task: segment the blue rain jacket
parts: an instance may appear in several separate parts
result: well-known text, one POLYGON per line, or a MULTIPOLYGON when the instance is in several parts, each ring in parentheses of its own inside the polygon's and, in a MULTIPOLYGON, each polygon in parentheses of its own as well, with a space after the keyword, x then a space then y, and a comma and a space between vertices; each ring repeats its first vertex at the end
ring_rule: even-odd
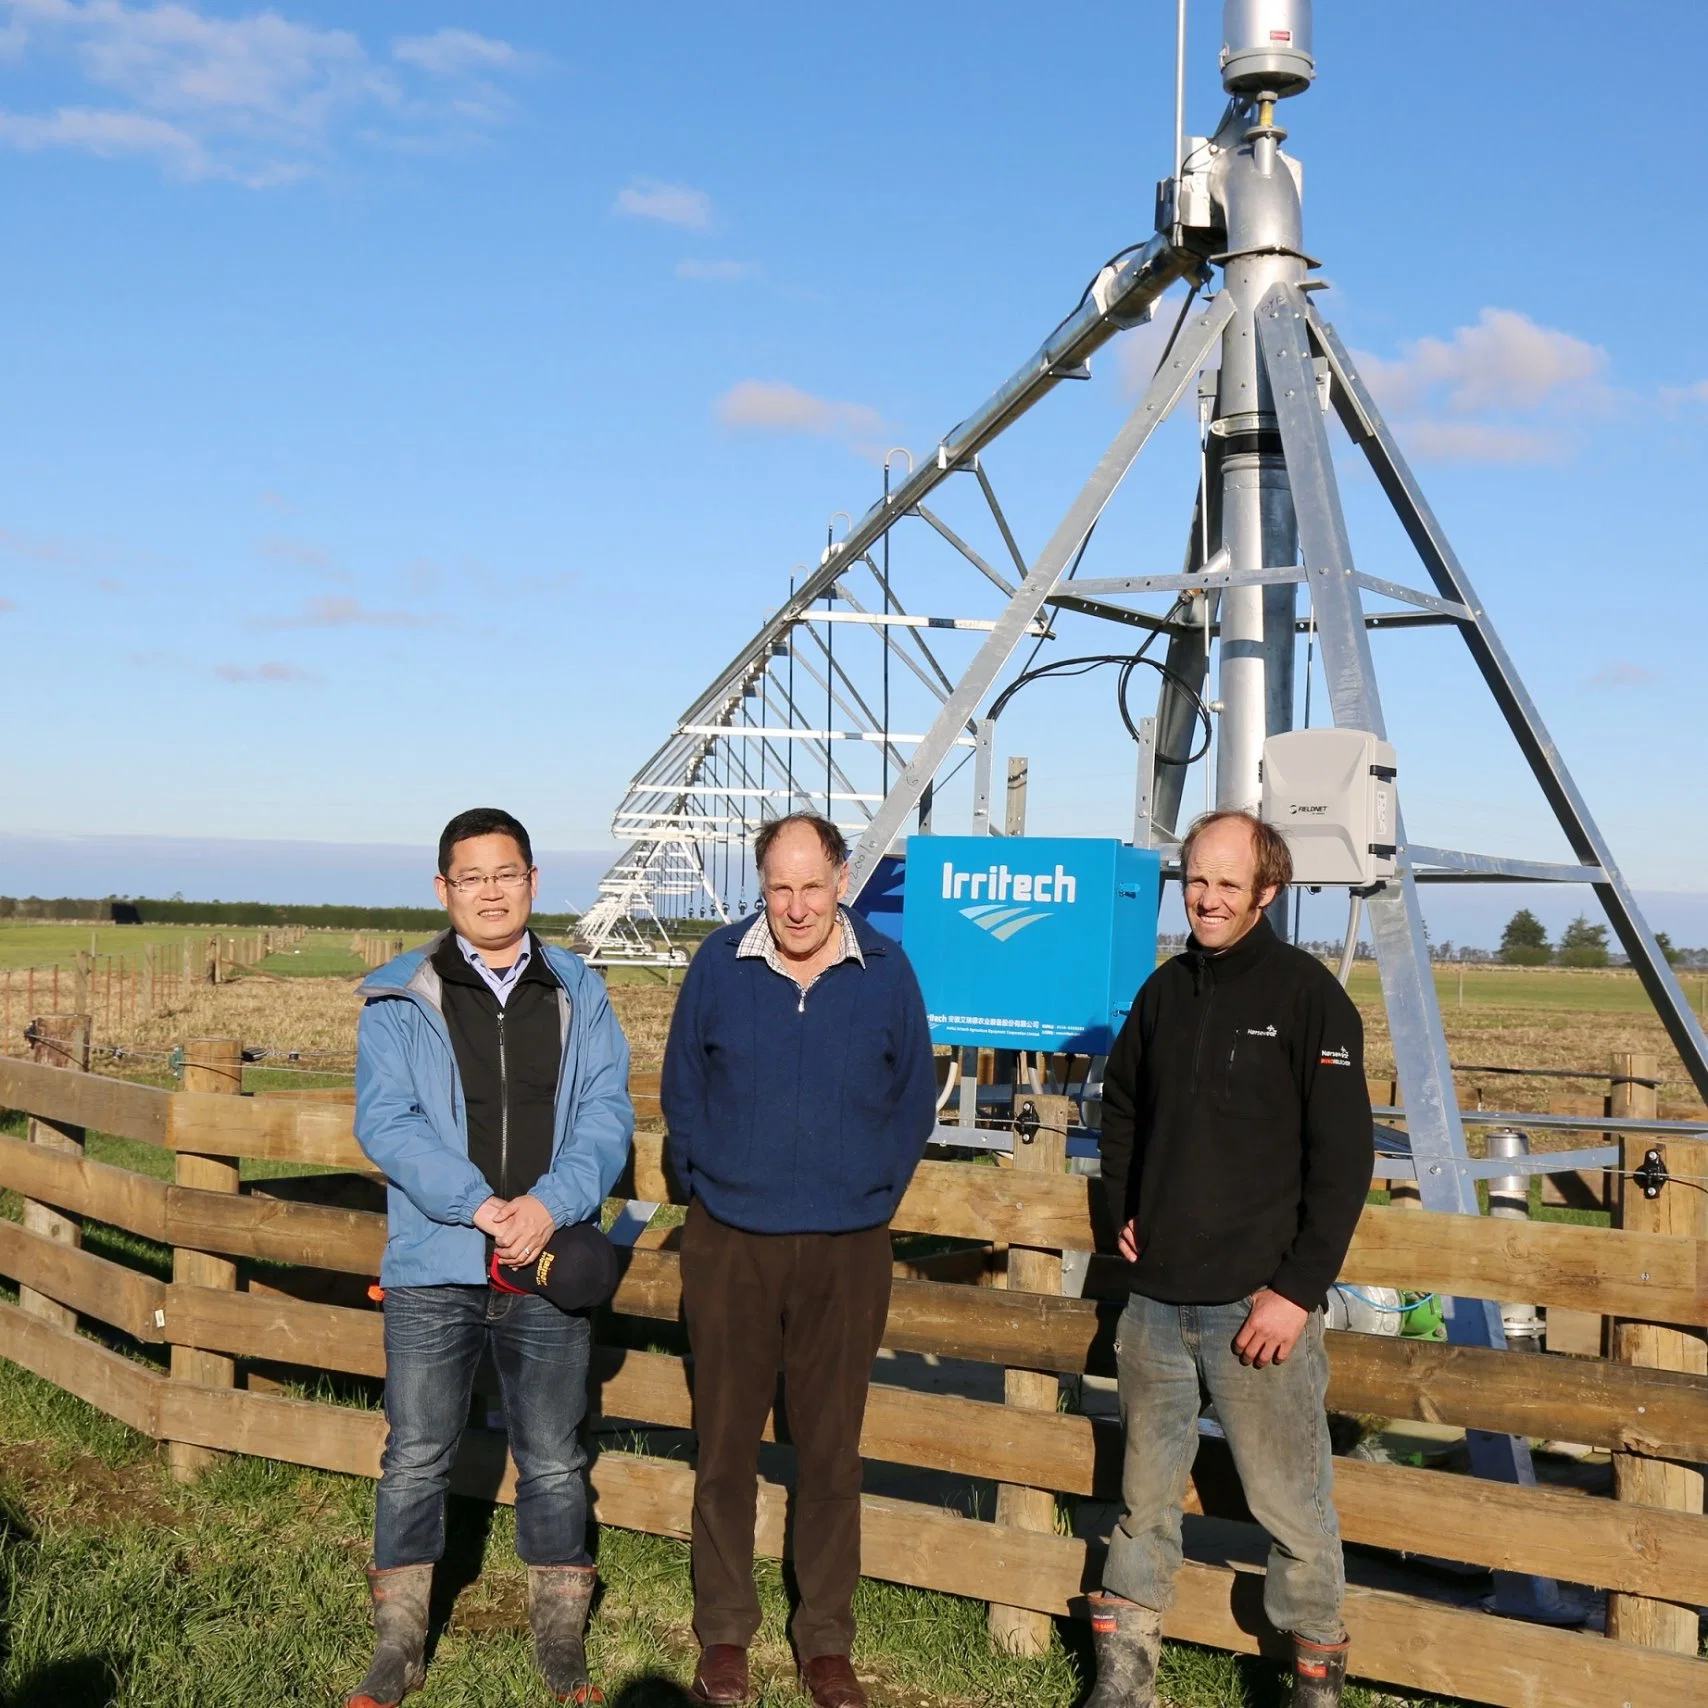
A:
MULTIPOLYGON (((493 1192, 468 1155, 467 1111, 448 1029, 443 1018, 440 977, 428 959, 442 938, 379 967, 359 988, 365 1003, 359 1022, 354 1136, 388 1182, 388 1240, 379 1276, 383 1287, 487 1283, 485 1236, 472 1226, 472 1215, 493 1192)), ((550 1167, 530 1189, 561 1227, 596 1218, 628 1161, 635 1119, 628 1089, 629 1049, 599 976, 568 950, 542 944, 547 963, 558 980, 563 1047, 550 1167)))

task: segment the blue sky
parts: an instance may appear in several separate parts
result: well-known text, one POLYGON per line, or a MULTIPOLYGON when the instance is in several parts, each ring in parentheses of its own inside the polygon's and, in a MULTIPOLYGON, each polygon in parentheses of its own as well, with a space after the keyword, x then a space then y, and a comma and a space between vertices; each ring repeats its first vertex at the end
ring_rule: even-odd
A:
MULTIPOLYGON (((29 0, 0 7, 0 600, 10 730, 0 785, 6 830, 33 835, 426 843, 470 799, 510 803, 547 848, 598 849, 625 780, 821 545, 831 511, 864 509, 877 490, 874 446, 930 447, 1035 347, 1105 256, 1146 234, 1172 127, 1172 5, 944 5, 900 13, 771 5, 166 5, 29 0)), ((1648 891, 1708 891, 1708 816, 1693 763, 1708 596, 1697 496, 1708 435, 1708 339, 1696 301, 1706 262, 1701 190, 1653 141, 1699 14, 1685 7, 1324 4, 1317 6, 1318 87, 1281 110, 1305 166, 1307 239, 1334 288, 1320 301, 1377 379, 1437 508, 1633 881, 1648 891)), ((1378 654, 1412 831, 1420 840, 1548 857, 1564 851, 1447 635, 1395 638, 1378 654)), ((1131 402, 1135 355, 1115 352, 989 460, 1024 545, 1035 551, 1131 402)), ((1107 831, 1129 810, 1130 764, 1117 741, 1079 740, 1089 718, 1111 724, 1106 684, 1017 701, 1013 743, 1032 757, 1034 830, 1107 831)), ((1085 574, 1176 566, 1191 496, 1187 430, 1148 451, 1085 574)), ((1363 568, 1419 579, 1370 482, 1345 464, 1347 506, 1363 568)), ((1192 0, 1191 128, 1214 122, 1216 3, 1192 0)))

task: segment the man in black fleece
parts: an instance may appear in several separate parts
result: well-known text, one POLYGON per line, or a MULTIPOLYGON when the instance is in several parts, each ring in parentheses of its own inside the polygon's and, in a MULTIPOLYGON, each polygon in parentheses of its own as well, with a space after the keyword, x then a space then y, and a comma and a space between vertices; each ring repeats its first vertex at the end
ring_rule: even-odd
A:
POLYGON ((1125 1439, 1122 1508, 1092 1613, 1100 1676, 1087 1708, 1151 1708, 1161 1624, 1181 1557, 1181 1515, 1204 1395, 1213 1402, 1252 1511, 1272 1537, 1264 1599, 1269 1620, 1294 1636, 1296 1708, 1337 1704, 1345 1672, 1344 1581, 1324 1400, 1323 1303, 1343 1261, 1371 1182, 1373 1137, 1358 1013, 1331 973, 1313 957, 1280 941, 1263 915, 1291 881, 1291 860, 1281 835, 1248 813, 1216 812, 1195 823, 1181 851, 1190 943, 1147 980, 1107 1062, 1101 1146, 1104 1193, 1132 1290, 1118 1330, 1118 1372, 1125 1439))

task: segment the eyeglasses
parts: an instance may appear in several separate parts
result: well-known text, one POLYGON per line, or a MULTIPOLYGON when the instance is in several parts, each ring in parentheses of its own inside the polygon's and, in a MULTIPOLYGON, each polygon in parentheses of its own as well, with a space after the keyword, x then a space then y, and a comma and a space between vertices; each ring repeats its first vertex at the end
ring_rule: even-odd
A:
POLYGON ((474 894, 492 885, 502 889, 515 889, 527 884, 531 876, 531 870, 507 869, 490 875, 473 874, 455 878, 446 877, 442 880, 450 890, 462 895, 474 894))

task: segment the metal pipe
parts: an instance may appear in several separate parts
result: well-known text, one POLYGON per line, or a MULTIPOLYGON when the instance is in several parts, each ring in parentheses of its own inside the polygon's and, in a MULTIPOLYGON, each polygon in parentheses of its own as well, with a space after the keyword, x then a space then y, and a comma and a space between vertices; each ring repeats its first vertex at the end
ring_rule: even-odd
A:
MULTIPOLYGON (((1187 0, 1177 0, 1174 129, 1174 146, 1172 158, 1171 174, 1178 179, 1185 152, 1185 107, 1187 0)), ((1176 223, 1178 224, 1178 198, 1176 223)))
MULTIPOLYGON (((1530 1219, 1528 1173, 1515 1173, 1490 1178, 1487 1183, 1490 1218, 1526 1221, 1530 1219)), ((1514 1350, 1537 1350, 1543 1330, 1543 1321, 1534 1303, 1503 1302, 1501 1308, 1502 1324, 1509 1347, 1514 1350)), ((1528 1135, 1512 1126, 1488 1131, 1487 1141, 1490 1158, 1519 1158, 1529 1156, 1528 1135)))
POLYGON ((954 472, 968 464, 982 449, 1118 333, 1148 319, 1155 303, 1173 283, 1202 267, 1200 259, 1157 232, 1119 268, 1098 277, 1075 308, 1024 364, 971 415, 948 432, 930 455, 893 492, 875 502, 842 539, 832 543, 818 569, 792 591, 788 602, 678 720, 679 724, 700 721, 705 708, 719 700, 746 666, 834 584, 838 574, 954 472))
MULTIPOLYGON (((1257 305, 1276 283, 1299 283, 1306 271, 1297 183, 1278 147, 1285 135, 1266 117, 1233 136, 1240 119, 1222 129, 1214 186, 1227 226, 1225 281, 1237 311, 1224 336, 1213 435, 1223 443, 1221 541, 1237 573, 1291 564, 1297 559, 1297 527, 1267 373, 1260 358, 1255 323, 1257 305)), ((1223 705, 1217 732, 1216 800, 1218 807, 1255 811, 1261 795, 1259 771, 1264 737, 1292 727, 1296 593, 1290 585, 1229 587, 1221 595, 1218 697, 1223 705)))

